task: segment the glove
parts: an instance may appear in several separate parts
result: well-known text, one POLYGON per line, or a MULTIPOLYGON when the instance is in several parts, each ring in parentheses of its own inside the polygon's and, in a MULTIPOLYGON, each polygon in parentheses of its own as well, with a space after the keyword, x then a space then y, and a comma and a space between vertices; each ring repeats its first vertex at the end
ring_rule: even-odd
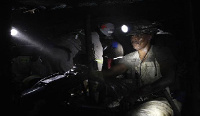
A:
POLYGON ((100 71, 91 71, 90 74, 89 79, 94 81, 103 82, 105 81, 103 77, 103 73, 100 71))

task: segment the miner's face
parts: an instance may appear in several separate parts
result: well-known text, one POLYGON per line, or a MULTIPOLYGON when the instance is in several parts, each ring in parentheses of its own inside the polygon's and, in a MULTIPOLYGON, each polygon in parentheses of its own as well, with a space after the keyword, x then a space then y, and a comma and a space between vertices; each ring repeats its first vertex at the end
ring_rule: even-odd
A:
POLYGON ((143 48, 145 48, 146 45, 149 44, 152 37, 153 36, 145 34, 141 34, 139 35, 135 35, 131 36, 131 43, 134 49, 139 50, 143 48))

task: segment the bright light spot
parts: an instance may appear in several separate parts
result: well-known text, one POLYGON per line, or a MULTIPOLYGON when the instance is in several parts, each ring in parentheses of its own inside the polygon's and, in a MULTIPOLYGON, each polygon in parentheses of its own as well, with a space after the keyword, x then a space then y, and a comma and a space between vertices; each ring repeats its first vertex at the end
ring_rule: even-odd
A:
POLYGON ((71 93, 71 96, 74 96, 74 93, 71 93))
POLYGON ((122 56, 117 57, 113 58, 113 60, 119 59, 124 57, 122 56))
POLYGON ((14 36, 18 34, 18 31, 15 29, 11 29, 11 35, 14 36))
POLYGON ((126 25, 122 25, 121 28, 122 32, 126 33, 127 31, 128 33, 128 27, 126 25))

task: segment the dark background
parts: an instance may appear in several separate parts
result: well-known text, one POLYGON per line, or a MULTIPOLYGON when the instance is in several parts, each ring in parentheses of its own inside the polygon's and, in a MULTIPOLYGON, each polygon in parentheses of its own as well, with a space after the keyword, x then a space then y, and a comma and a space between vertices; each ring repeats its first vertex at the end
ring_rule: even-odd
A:
MULTIPOLYGON (((76 0, 57 0, 59 1, 46 0, 42 1, 38 0, 11 0, 7 1, 2 1, 1 14, 2 14, 1 19, 3 19, 1 22, 2 27, 1 36, 1 65, 2 93, 4 103, 3 107, 10 111, 14 111, 15 108, 12 107, 12 90, 10 86, 10 82, 12 79, 10 63, 13 54, 10 49, 13 41, 10 35, 10 29, 13 25, 34 38, 41 39, 45 41, 51 41, 51 39, 74 30, 86 27, 86 21, 89 15, 90 17, 91 30, 94 30, 98 23, 109 21, 114 23, 117 28, 114 34, 123 46, 126 54, 132 51, 132 48, 129 43, 129 41, 119 30, 120 25, 127 22, 131 22, 139 18, 146 18, 154 21, 158 21, 162 23, 162 29, 173 34, 176 40, 181 41, 182 50, 181 51, 184 57, 188 71, 184 79, 184 89, 186 90, 187 96, 184 113, 190 116, 196 116, 200 113, 199 109, 200 101, 199 92, 200 94, 199 71, 199 39, 197 33, 197 11, 195 3, 191 0, 121 0, 102 0, 104 1, 96 0, 92 1, 88 0, 84 0, 80 1, 76 0), (35 13, 27 12, 33 9, 37 9, 35 13), (66 5, 65 7, 61 6, 64 4, 66 5)), ((13 112, 5 112, 8 114, 13 112)))

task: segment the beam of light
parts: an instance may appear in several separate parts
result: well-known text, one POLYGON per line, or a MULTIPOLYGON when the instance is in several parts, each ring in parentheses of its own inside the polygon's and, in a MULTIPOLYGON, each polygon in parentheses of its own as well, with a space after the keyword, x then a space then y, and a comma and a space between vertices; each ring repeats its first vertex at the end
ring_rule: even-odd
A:
POLYGON ((12 28, 11 30, 11 34, 14 38, 14 39, 23 43, 30 44, 30 45, 34 45, 35 46, 37 50, 41 51, 42 50, 44 52, 48 53, 51 51, 49 49, 51 48, 46 47, 48 46, 43 43, 45 42, 42 42, 38 41, 30 36, 27 35, 16 28, 12 28))
MULTIPOLYGON (((24 32, 21 32, 19 29, 18 32, 17 36, 13 36, 12 40, 10 41, 19 42, 26 45, 33 45, 37 53, 38 51, 39 55, 44 56, 49 62, 52 66, 59 70, 65 71, 65 72, 72 68, 73 64, 72 58, 71 55, 76 54, 75 52, 79 51, 77 50, 71 51, 74 53, 71 53, 60 48, 55 47, 56 43, 54 44, 48 41, 45 41, 44 38, 38 38, 37 36, 33 36, 29 35, 24 32)), ((73 74, 76 75, 76 73, 73 74)))
POLYGON ((122 25, 121 28, 122 32, 127 33, 128 31, 128 26, 124 25, 122 25))

